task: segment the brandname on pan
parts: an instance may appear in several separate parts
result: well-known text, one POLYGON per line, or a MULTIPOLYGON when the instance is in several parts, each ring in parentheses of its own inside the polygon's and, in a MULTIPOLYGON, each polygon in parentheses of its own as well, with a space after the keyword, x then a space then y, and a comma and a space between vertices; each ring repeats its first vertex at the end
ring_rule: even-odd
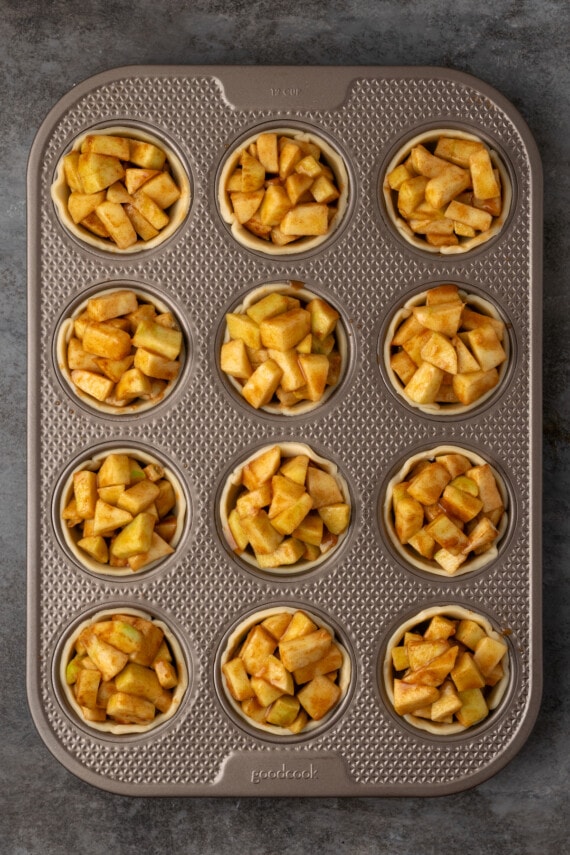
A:
POLYGON ((319 775, 318 769, 314 767, 312 761, 309 766, 304 768, 291 768, 284 762, 280 767, 271 769, 253 769, 251 772, 251 783, 256 785, 267 781, 284 780, 317 780, 319 775))

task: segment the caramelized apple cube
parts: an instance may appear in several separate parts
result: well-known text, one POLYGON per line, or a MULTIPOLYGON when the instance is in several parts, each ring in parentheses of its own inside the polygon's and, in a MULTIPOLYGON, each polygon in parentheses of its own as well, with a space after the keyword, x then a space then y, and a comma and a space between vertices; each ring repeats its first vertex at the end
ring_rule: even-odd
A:
POLYGON ((300 702, 298 698, 289 694, 285 694, 274 701, 269 710, 266 716, 266 721, 271 724, 281 727, 288 727, 293 724, 299 712, 300 706, 300 702))
POLYGON ((278 471, 281 461, 281 451, 278 445, 276 445, 263 452, 244 466, 242 473, 242 480, 245 487, 250 490, 256 488, 266 481, 270 480, 274 474, 278 471))
POLYGON ((112 239, 120 249, 126 249, 136 243, 137 239, 137 234, 128 216, 123 207, 120 203, 112 202, 106 200, 97 206, 96 213, 112 239))
POLYGON ((269 519, 265 510, 261 509, 254 515, 246 517, 241 520, 242 527, 254 552, 259 555, 268 555, 274 552, 282 541, 284 536, 274 527, 269 519))
POLYGON ((441 171, 435 176, 429 179, 425 189, 425 199, 435 208, 440 208, 449 203, 453 198, 464 190, 470 185, 471 179, 469 171, 451 164, 441 171))
POLYGON ((270 484, 271 502, 268 513, 270 519, 272 519, 285 510, 295 504, 305 491, 303 484, 298 483, 281 474, 277 474, 272 477, 270 484))
POLYGON ((431 335, 421 349, 421 357, 423 361, 426 361, 438 367, 447 373, 454 374, 458 373, 458 359, 456 351, 449 338, 440 333, 432 331, 431 335))
POLYGON ((394 701, 395 711, 400 715, 405 715, 413 713, 417 709, 432 704, 437 701, 440 695, 440 690, 436 687, 410 684, 396 678, 393 685, 394 701))
POLYGON ((445 212, 445 216, 452 221, 460 223, 477 231, 487 231, 490 227, 492 223, 492 216, 487 212, 470 205, 465 204, 456 200, 452 200, 447 206, 445 212))
POLYGON ((467 557, 465 553, 452 551, 445 548, 441 548, 434 553, 433 558, 448 575, 454 575, 466 560, 467 557))
POLYGON ((292 174, 296 166, 302 159, 303 155, 300 146, 293 140, 286 138, 282 138, 283 141, 279 153, 279 178, 284 182, 288 176, 292 174))
POLYGON ((279 172, 279 155, 277 134, 268 132, 259 135, 256 140, 257 148, 257 157, 266 172, 275 174, 279 172))
POLYGON ((500 195, 500 186, 496 180, 493 167, 488 150, 484 146, 482 148, 472 153, 469 158, 469 165, 473 188, 473 192, 475 197, 482 200, 496 197, 500 195))
POLYGON ((327 675, 341 668, 343 663, 343 655, 338 645, 332 643, 327 653, 320 659, 302 668, 296 669, 293 674, 296 684, 301 685, 311 680, 318 675, 327 675))
POLYGON ((89 657, 100 672, 103 680, 112 680, 126 665, 128 661, 128 655, 97 636, 94 630, 91 627, 83 636, 83 640, 89 657))
POLYGON ((121 492, 117 501, 117 507, 121 508, 128 511, 134 516, 146 509, 153 503, 160 493, 160 488, 154 483, 146 479, 141 481, 121 492))
POLYGON ((247 223, 256 213, 262 202, 265 192, 263 189, 254 189, 256 190, 234 192, 230 193, 232 205, 237 221, 242 224, 247 223))
POLYGON ((401 350, 391 355, 390 360, 390 365, 392 369, 396 374, 405 386, 409 383, 418 367, 405 350, 401 350))
POLYGON ((291 564, 296 564, 300 559, 305 557, 306 545, 295 537, 286 537, 273 552, 267 555, 263 555, 256 553, 257 562, 262 569, 273 569, 291 564))
POLYGON ((334 683, 325 675, 318 675, 300 689, 297 695, 299 701, 307 713, 313 720, 318 721, 324 717, 337 703, 340 697, 341 693, 340 687, 334 683))
POLYGON ((238 339, 243 341, 245 345, 256 350, 261 347, 261 338, 259 325, 252 318, 247 315, 232 313, 227 313, 226 318, 227 327, 231 339, 238 339))
POLYGON ((333 534, 338 535, 344 532, 348 528, 351 513, 350 509, 350 505, 345 502, 339 502, 318 508, 318 513, 329 531, 333 534))
POLYGON ((309 462, 309 457, 306 455, 296 455, 296 456, 286 459, 283 463, 280 470, 282 474, 291 480, 304 486, 309 462))
POLYGON ((287 612, 278 612, 277 614, 271 615, 263 620, 261 625, 278 641, 284 634, 292 619, 292 615, 287 612))
POLYGON ((286 296, 277 292, 269 294, 248 307, 246 311, 247 316, 253 320, 258 326, 265 318, 269 318, 283 313, 289 310, 288 300, 286 296))
POLYGON ((318 629, 311 633, 298 637, 279 640, 279 651, 281 660, 286 668, 292 672, 318 661, 327 653, 332 643, 332 635, 325 629, 318 629))
POLYGON ((481 370, 486 371, 496 367, 506 361, 507 356, 500 341, 493 327, 489 326, 483 326, 462 334, 473 354, 479 364, 481 370))
MULTIPOLYGON (((395 506, 394 513, 394 525, 399 541, 403 544, 408 543, 410 539, 422 529, 424 520, 424 510, 420 502, 408 495, 399 500, 395 506)), ((425 533, 430 533, 427 529, 425 533)))
POLYGON ((404 671, 410 667, 409 659, 406 645, 399 645, 401 646, 394 647, 391 652, 392 662, 395 671, 404 671))
POLYGON ((295 347, 311 330, 311 315, 306 309, 298 308, 263 320, 260 325, 261 341, 264 347, 285 351, 295 347))
POLYGON ((110 697, 107 707, 107 715, 124 723, 141 724, 152 722, 155 716, 155 707, 153 703, 146 699, 117 691, 110 697))
POLYGON ((305 200, 305 195, 313 183, 313 179, 309 176, 305 174, 301 174, 294 172, 286 178, 285 184, 285 188, 292 205, 296 205, 300 202, 305 200))
POLYGON ((89 709, 95 709, 97 706, 97 696, 99 687, 101 680, 101 674, 99 670, 92 670, 80 669, 77 675, 74 692, 78 704, 89 709))
POLYGON ((272 500, 272 487, 270 482, 265 482, 256 489, 241 494, 237 499, 236 504, 236 509, 240 519, 253 515, 262 508, 269 506, 272 500))
POLYGON ((456 713, 462 706, 462 702, 456 689, 452 681, 448 680, 440 686, 440 697, 432 704, 431 711, 431 720, 441 722, 456 713))
POLYGON ((292 208, 293 204, 285 188, 279 185, 269 185, 265 191, 259 211, 259 216, 262 223, 268 226, 278 226, 285 216, 288 211, 292 208))
POLYGON ((249 632, 239 655, 243 661, 247 673, 253 676, 258 675, 263 667, 267 657, 273 654, 277 646, 277 641, 265 628, 260 625, 256 625, 249 632))
POLYGON ((263 708, 267 708, 278 699, 282 695, 282 691, 269 683, 261 677, 252 677, 250 682, 256 698, 258 702, 263 708))
POLYGON ((420 555, 429 560, 433 559, 436 548, 436 542, 427 532, 424 528, 420 528, 412 537, 408 538, 407 543, 417 551, 420 555))
POLYGON ((296 500, 294 504, 277 514, 271 521, 274 528, 283 535, 290 535, 301 523, 313 506, 313 498, 307 492, 303 492, 303 494, 296 500))
POLYGON ((181 194, 180 190, 171 176, 168 172, 163 171, 156 174, 144 183, 144 193, 149 197, 162 209, 167 209, 179 199, 181 194))
POLYGON ((456 712, 456 716, 461 725, 465 727, 469 727, 480 722, 488 716, 489 710, 484 696, 479 687, 458 692, 462 704, 461 708, 456 712))
POLYGON ((237 509, 235 507, 228 516, 228 525, 234 540, 233 551, 242 552, 246 549, 249 542, 248 536, 243 528, 237 509))
POLYGON ((80 223, 95 212, 99 205, 105 201, 106 194, 105 190, 101 190, 93 193, 84 193, 75 191, 70 194, 67 204, 70 215, 75 223, 80 223))
POLYGON ((440 686, 451 671, 455 663, 459 648, 455 645, 416 670, 405 674, 403 680, 410 683, 423 685, 440 686))
POLYGON ((238 701, 242 701, 251 698, 255 696, 244 662, 242 658, 236 657, 227 662, 222 665, 222 670, 225 677, 228 689, 233 698, 238 701))
MULTIPOLYGON (((483 503, 479 498, 450 484, 447 484, 440 499, 440 504, 448 514, 458 518, 463 522, 467 522, 475 518, 481 509, 483 503)), ((461 548, 466 548, 466 544, 461 548)))
POLYGON ((418 322, 424 327, 430 330, 444 335, 450 338, 458 332, 460 326, 463 310, 463 303, 455 300, 445 303, 439 303, 422 306, 414 306, 413 312, 418 322))
POLYGON ((404 389, 404 393, 413 401, 419 404, 428 404, 434 402, 443 378, 443 371, 439 368, 428 363, 424 362, 416 371, 404 389))
POLYGON ((307 469, 306 480, 307 490, 313 500, 313 506, 315 510, 339 502, 343 502, 344 498, 337 482, 333 475, 325 471, 314 466, 309 465, 307 469))
POLYGON ((455 666, 451 672, 451 677, 459 693, 471 689, 485 687, 485 680, 474 658, 473 654, 465 651, 459 658, 455 666))
POLYGON ((497 529, 487 517, 482 517, 478 522, 474 529, 469 533, 469 542, 464 551, 477 551, 489 546, 495 541, 499 533, 497 529))
POLYGON ((163 538, 158 530, 159 526, 156 526, 151 535, 151 541, 149 549, 145 552, 136 554, 128 558, 127 563, 131 570, 137 571, 148 564, 172 554, 174 550, 167 541, 163 538))
POLYGON ((314 622, 306 613, 301 610, 297 610, 293 615, 285 631, 280 638, 281 641, 286 641, 308 635, 316 631, 318 628, 314 622))
POLYGON ((495 367, 487 371, 481 371, 465 374, 458 374, 453 377, 453 390, 462 404, 467 405, 475 402, 483 395, 494 388, 499 383, 499 375, 495 367))
POLYGON ((429 624, 423 636, 425 640, 447 639, 456 634, 456 622, 441 615, 434 615, 429 624))
POLYGON ((448 470, 438 462, 429 462, 421 471, 411 479, 407 489, 408 494, 422 504, 429 505, 436 503, 439 499, 442 493, 451 479, 448 470))
POLYGON ((485 636, 477 644, 473 658, 482 675, 486 678, 501 661, 507 652, 507 648, 506 644, 489 636, 485 636))
POLYGON ((429 179, 424 176, 414 176, 414 177, 404 180, 399 187, 397 202, 398 210, 402 216, 406 218, 413 214, 417 207, 425 199, 425 192, 429 179))
POLYGON ((441 513, 426 526, 426 530, 436 541, 443 548, 451 551, 455 550, 460 551, 465 548, 468 542, 468 538, 460 528, 443 513, 441 513))
POLYGON ((302 387, 306 381, 299 360, 299 355, 296 349, 281 351, 271 348, 268 351, 270 358, 278 364, 282 371, 280 383, 282 389, 287 392, 293 391, 302 387))
POLYGON ((124 372, 121 377, 115 388, 115 396, 118 401, 128 401, 143 396, 151 395, 151 384, 149 378, 138 368, 134 367, 124 372))
POLYGON ((285 694, 294 695, 294 684, 293 677, 290 671, 286 669, 282 661, 272 654, 270 654, 264 659, 263 664, 254 676, 260 677, 264 679, 269 683, 279 689, 285 694))
POLYGON ((283 374, 282 370, 275 360, 268 359, 257 367, 250 376, 242 388, 241 393, 251 406, 257 409, 267 405, 271 400, 281 381, 283 374))
POLYGON ((151 544, 155 518, 147 512, 140 513, 120 531, 116 538, 112 541, 110 551, 114 557, 127 559, 139 553, 145 553, 149 551, 151 544))
POLYGON ((329 362, 328 357, 322 354, 312 353, 310 354, 300 354, 298 360, 300 367, 305 379, 306 385, 306 397, 312 401, 319 401, 323 396, 327 383, 329 371, 329 362))
POLYGON ((280 230, 284 235, 303 236, 318 236, 327 234, 329 225, 328 212, 327 204, 311 203, 298 204, 290 210, 288 212, 280 223, 280 230))
POLYGON ((417 670, 438 657, 450 649, 450 644, 448 640, 444 639, 426 640, 420 637, 419 640, 410 641, 405 644, 411 670, 413 671, 417 670))

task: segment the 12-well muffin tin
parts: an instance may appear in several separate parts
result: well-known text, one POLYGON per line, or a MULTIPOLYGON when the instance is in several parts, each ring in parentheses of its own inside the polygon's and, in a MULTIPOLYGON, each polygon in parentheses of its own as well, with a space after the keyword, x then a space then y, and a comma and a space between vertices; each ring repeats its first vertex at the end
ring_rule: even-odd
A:
POLYGON ((31 711, 46 745, 67 768, 86 781, 117 793, 146 795, 434 795, 459 791, 487 779, 518 751, 531 730, 540 702, 540 447, 541 169, 534 143, 520 115, 498 92, 470 76, 438 68, 236 68, 211 66, 117 68, 79 84, 53 108, 38 133, 29 162, 29 385, 28 692, 31 711), (267 573, 231 554, 218 511, 227 477, 253 453, 278 443, 302 443, 339 466, 351 499, 351 524, 340 548, 307 572, 267 573), (190 188, 189 214, 163 243, 127 253, 108 252, 70 233, 50 196, 60 160, 82 134, 125 126, 161 140, 187 172, 190 188), (227 313, 243 302, 254 288, 286 282, 332 302, 348 336, 342 381, 319 406, 288 416, 252 409, 223 377, 218 364, 227 313), (341 221, 325 240, 295 252, 266 254, 236 241, 219 208, 219 178, 234 148, 258 133, 284 127, 319 136, 344 160, 349 192, 341 221), (463 608, 483 615, 508 643, 509 683, 501 703, 481 724, 447 737, 415 728, 394 712, 384 686, 383 667, 389 638, 417 613, 434 606, 463 608), (503 477, 508 495, 508 523, 494 560, 470 573, 448 576, 422 571, 391 545, 382 515, 386 486, 407 458, 440 446, 459 447, 488 461, 503 477), (398 395, 384 365, 384 342, 392 318, 413 295, 450 281, 490 302, 508 325, 509 363, 499 386, 480 406, 453 414, 419 411, 398 395), (465 254, 428 253, 404 240, 388 216, 382 189, 386 168, 409 139, 441 127, 478 136, 499 154, 513 191, 508 214, 499 234, 465 254), (283 737, 248 726, 228 700, 220 670, 229 638, 257 614, 277 608, 306 610, 333 631, 350 659, 350 679, 337 710, 317 728, 283 737), (123 447, 157 459, 176 474, 186 506, 186 522, 175 551, 166 561, 131 574, 100 574, 82 564, 64 542, 59 509, 66 478, 82 461, 123 447), (77 397, 59 370, 57 341, 63 323, 87 297, 112 288, 130 288, 172 310, 184 335, 185 363, 177 384, 155 407, 115 414, 77 397), (62 658, 77 627, 99 613, 120 613, 135 609, 163 622, 177 641, 189 682, 174 715, 147 732, 118 734, 97 731, 81 720, 61 683, 62 658))

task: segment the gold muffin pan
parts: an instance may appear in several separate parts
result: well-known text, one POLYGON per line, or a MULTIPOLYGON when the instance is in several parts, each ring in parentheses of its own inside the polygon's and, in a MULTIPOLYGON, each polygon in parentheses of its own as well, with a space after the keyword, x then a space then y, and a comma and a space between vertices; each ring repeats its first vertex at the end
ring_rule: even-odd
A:
POLYGON ((485 780, 517 753, 531 730, 540 703, 540 447, 541 167, 534 143, 521 117, 500 94, 472 76, 438 68, 157 67, 115 68, 79 84, 52 109, 37 134, 29 162, 29 387, 28 696, 34 721, 55 758, 83 780, 113 792, 137 795, 402 796, 453 793, 485 780), (432 609, 479 616, 508 646, 508 669, 500 700, 483 722, 463 731, 435 732, 395 714, 384 676, 386 652, 405 624, 432 609), (225 534, 229 495, 245 461, 275 444, 307 453, 339 475, 351 513, 349 528, 333 550, 315 562, 267 573, 233 549, 225 534), (254 410, 219 368, 227 314, 277 290, 322 298, 338 311, 342 370, 337 384, 318 402, 283 412, 267 407, 254 410), (500 477, 507 513, 495 550, 465 572, 450 575, 417 565, 389 537, 390 521, 383 511, 390 481, 412 458, 442 447, 459 448, 474 461, 486 461, 500 477), (141 572, 104 572, 83 562, 60 517, 75 467, 113 449, 128 449, 163 463, 179 484, 180 529, 173 555, 141 572), (331 627, 344 653, 341 701, 328 717, 296 735, 250 726, 227 694, 220 667, 237 637, 260 616, 277 610, 305 610, 320 626, 331 627), (475 406, 449 411, 409 406, 386 365, 385 346, 391 327, 430 287, 453 282, 478 305, 506 322, 508 359, 498 386, 475 406), (72 228, 65 212, 60 160, 90 132, 107 133, 117 129, 162 143, 184 192, 165 238, 118 252, 72 228), (90 295, 127 287, 175 317, 185 343, 178 379, 156 405, 125 406, 120 412, 79 397, 67 378, 65 341, 71 318, 82 312, 90 295), (456 253, 427 251, 404 234, 384 189, 385 174, 414 140, 429 139, 441 130, 482 139, 495 154, 508 195, 504 218, 493 233, 456 253), (172 713, 149 729, 94 728, 82 719, 62 678, 74 633, 97 615, 143 613, 166 627, 184 676, 172 713), (223 184, 243 146, 272 131, 320 145, 342 191, 330 231, 269 249, 232 221, 223 184))

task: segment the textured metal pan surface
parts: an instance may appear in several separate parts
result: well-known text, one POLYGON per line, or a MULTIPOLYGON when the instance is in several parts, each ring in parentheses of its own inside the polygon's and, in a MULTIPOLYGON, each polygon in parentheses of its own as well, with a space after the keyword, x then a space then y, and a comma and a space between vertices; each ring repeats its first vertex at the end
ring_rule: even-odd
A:
POLYGON ((28 694, 31 711, 43 740, 60 762, 85 781, 114 792, 135 795, 344 796, 433 795, 457 792, 487 779, 516 754, 528 736, 538 711, 541 689, 541 412, 540 408, 542 189, 540 159, 525 124, 508 100, 479 80, 450 70, 434 68, 156 66, 114 69, 78 85, 52 109, 39 131, 30 156, 28 182, 29 391, 28 694), (283 603, 313 610, 337 626, 352 653, 353 681, 350 695, 330 727, 285 744, 235 726, 221 701, 215 665, 223 637, 244 614, 283 603), (215 500, 225 476, 255 448, 279 441, 302 441, 341 466, 353 498, 352 532, 340 554, 305 576, 266 577, 233 560, 221 541, 215 500), (127 123, 163 135, 188 168, 192 187, 191 211, 182 228, 163 247, 127 256, 105 254, 78 244, 61 226, 49 194, 58 159, 87 128, 127 123), (224 314, 258 284, 297 280, 334 301, 349 333, 349 369, 343 384, 324 406, 299 417, 281 418, 245 409, 219 377, 216 354, 224 314), (73 460, 95 449, 126 445, 143 448, 171 463, 182 477, 188 496, 190 523, 182 548, 164 567, 131 577, 98 577, 80 568, 61 545, 54 513, 60 480, 73 460), (309 254, 277 258, 254 253, 236 244, 216 208, 216 178, 229 146, 260 128, 287 124, 323 133, 345 156, 352 188, 343 228, 309 254), (87 290, 123 282, 163 297, 179 314, 190 348, 183 384, 154 411, 117 418, 88 410, 62 386, 54 361, 54 339, 62 318, 87 290), (380 674, 384 646, 397 625, 419 609, 438 603, 460 604, 481 612, 508 634, 512 673, 507 698, 484 726, 456 737, 430 737, 397 720, 383 696, 380 674), (57 679, 58 654, 71 626, 108 605, 141 608, 159 616, 175 629, 188 661, 191 685, 176 717, 155 732, 121 739, 102 736, 77 723, 66 707, 57 679), (456 282, 494 302, 508 322, 513 364, 501 389, 480 408, 450 419, 413 412, 391 390, 379 361, 386 319, 413 293, 440 282, 456 282), (455 578, 431 577, 403 564, 385 540, 380 515, 382 487, 408 455, 443 444, 462 446, 486 457, 505 477, 512 503, 509 529, 495 562, 480 571, 455 578), (474 132, 497 147, 508 166, 514 190, 512 211, 500 236, 465 256, 430 257, 405 244, 388 225, 381 202, 381 173, 400 143, 426 129, 445 126, 474 132))

